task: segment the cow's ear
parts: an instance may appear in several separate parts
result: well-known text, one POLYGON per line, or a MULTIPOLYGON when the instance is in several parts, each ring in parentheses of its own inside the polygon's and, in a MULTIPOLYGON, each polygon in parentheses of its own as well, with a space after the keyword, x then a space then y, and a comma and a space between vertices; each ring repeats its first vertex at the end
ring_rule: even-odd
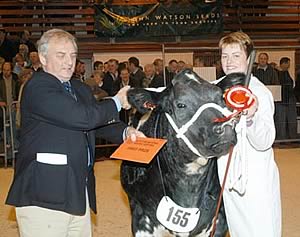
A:
POLYGON ((233 73, 226 75, 221 81, 216 84, 216 85, 222 89, 222 90, 224 94, 226 90, 234 86, 239 85, 244 85, 245 83, 245 79, 246 77, 244 73, 233 73))
MULTIPOLYGON (((163 112, 165 112, 171 115, 172 113, 173 115, 172 95, 171 97, 170 95, 167 91, 165 92, 169 94, 167 96, 163 96, 161 97, 157 100, 158 102, 158 107, 157 105, 159 112, 165 113, 163 112)), ((170 89, 169 87, 168 90, 170 89)))
POLYGON ((158 96, 154 96, 156 92, 154 92, 139 88, 133 88, 135 89, 130 89, 127 94, 128 98, 128 102, 130 103, 132 107, 136 108, 141 114, 144 114, 150 110, 152 110, 156 108, 157 106, 155 99, 158 96))

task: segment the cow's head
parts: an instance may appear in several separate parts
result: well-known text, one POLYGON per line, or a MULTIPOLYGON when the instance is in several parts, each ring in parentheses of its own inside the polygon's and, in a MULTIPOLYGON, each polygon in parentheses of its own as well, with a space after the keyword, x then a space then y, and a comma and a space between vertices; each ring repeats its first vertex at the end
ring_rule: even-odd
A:
POLYGON ((177 136, 180 141, 180 149, 188 150, 205 158, 220 156, 228 153, 230 145, 236 143, 236 135, 233 127, 226 123, 215 122, 216 119, 224 116, 225 107, 222 90, 217 86, 210 83, 202 79, 191 70, 184 70, 173 79, 171 85, 161 92, 155 92, 142 89, 131 89, 128 93, 128 100, 142 115, 152 109, 157 113, 164 113, 167 117, 169 122, 165 126, 172 126, 173 136, 177 136))

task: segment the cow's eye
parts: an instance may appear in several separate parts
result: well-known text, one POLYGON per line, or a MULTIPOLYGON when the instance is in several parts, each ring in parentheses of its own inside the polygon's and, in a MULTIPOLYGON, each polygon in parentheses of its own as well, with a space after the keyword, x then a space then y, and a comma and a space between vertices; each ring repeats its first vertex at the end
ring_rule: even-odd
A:
POLYGON ((187 106, 185 104, 181 103, 177 103, 177 107, 180 108, 185 108, 187 106))

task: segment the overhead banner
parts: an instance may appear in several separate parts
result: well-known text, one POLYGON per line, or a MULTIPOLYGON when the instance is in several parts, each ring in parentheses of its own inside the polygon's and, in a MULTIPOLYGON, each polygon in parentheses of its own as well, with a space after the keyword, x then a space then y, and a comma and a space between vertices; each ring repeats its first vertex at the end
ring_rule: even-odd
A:
POLYGON ((98 37, 114 37, 139 38, 170 36, 199 36, 209 34, 215 34, 223 32, 222 5, 222 0, 208 1, 181 1, 181 3, 172 3, 166 4, 158 3, 154 5, 124 6, 117 6, 95 5, 96 10, 95 21, 95 32, 98 37))

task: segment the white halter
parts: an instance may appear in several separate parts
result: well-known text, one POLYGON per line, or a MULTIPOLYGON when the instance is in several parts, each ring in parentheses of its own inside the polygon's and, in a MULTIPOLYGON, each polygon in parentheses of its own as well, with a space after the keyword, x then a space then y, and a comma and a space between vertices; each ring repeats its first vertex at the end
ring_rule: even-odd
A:
MULTIPOLYGON (((241 116, 238 128, 239 132, 238 136, 240 140, 237 145, 237 148, 233 150, 233 157, 232 164, 230 168, 228 184, 229 189, 233 189, 242 195, 245 192, 248 179, 248 163, 245 144, 246 136, 246 128, 247 130, 246 121, 246 116, 241 116)), ((197 120, 200 115, 204 110, 209 108, 213 108, 219 111, 226 117, 227 117, 233 114, 227 108, 223 108, 215 103, 209 103, 201 106, 196 112, 190 120, 180 128, 178 128, 171 116, 167 112, 165 114, 169 122, 177 134, 176 137, 182 139, 191 151, 199 157, 203 157, 185 135, 190 126, 197 120)))
MULTIPOLYGON (((247 128, 245 116, 241 116, 239 122, 239 126, 237 126, 235 130, 237 131, 238 140, 240 140, 233 151, 233 158, 232 163, 230 168, 228 184, 227 184, 229 189, 233 189, 242 195, 246 190, 248 178, 248 161, 246 147, 246 132, 247 128)), ((182 139, 191 151, 199 157, 204 158, 184 134, 189 128, 198 118, 203 111, 208 108, 213 108, 219 111, 226 117, 228 117, 237 111, 230 112, 227 108, 223 108, 215 103, 209 103, 201 106, 190 120, 180 128, 178 128, 171 116, 167 112, 165 114, 169 122, 177 134, 176 137, 182 139)), ((159 88, 148 88, 147 90, 158 92, 164 91, 165 87, 159 88)), ((189 78, 196 80, 192 74, 188 74, 189 78)), ((230 123, 231 123, 232 118, 228 121, 222 124, 224 125, 230 123)))
POLYGON ((199 108, 190 120, 180 128, 178 128, 171 116, 167 113, 165 113, 166 116, 173 129, 174 129, 177 134, 176 137, 182 139, 191 151, 199 157, 203 157, 184 134, 186 133, 189 128, 198 118, 204 110, 209 108, 213 108, 221 112, 226 117, 232 114, 227 108, 223 108, 220 106, 214 103, 208 103, 206 104, 205 104, 200 107, 199 108))

